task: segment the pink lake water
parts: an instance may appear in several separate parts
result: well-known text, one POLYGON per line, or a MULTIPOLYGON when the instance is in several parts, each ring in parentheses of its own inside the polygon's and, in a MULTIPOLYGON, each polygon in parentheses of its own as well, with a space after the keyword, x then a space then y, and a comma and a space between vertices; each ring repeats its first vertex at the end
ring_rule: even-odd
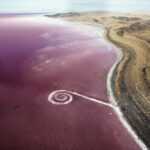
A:
POLYGON ((101 101, 109 104, 106 84, 108 72, 114 63, 120 59, 120 53, 113 47, 104 40, 103 35, 104 30, 100 29, 97 31, 89 27, 82 26, 78 24, 44 17, 32 16, 11 16, 0 17, 0 121, 0 149, 5 150, 34 150, 97 150, 139 150, 140 148, 119 120, 117 115, 113 109, 107 106, 87 100, 87 99, 73 94, 73 99, 68 105, 57 105, 53 104, 48 101, 48 95, 52 92, 58 90, 66 90, 76 92, 85 96, 97 99, 101 101))

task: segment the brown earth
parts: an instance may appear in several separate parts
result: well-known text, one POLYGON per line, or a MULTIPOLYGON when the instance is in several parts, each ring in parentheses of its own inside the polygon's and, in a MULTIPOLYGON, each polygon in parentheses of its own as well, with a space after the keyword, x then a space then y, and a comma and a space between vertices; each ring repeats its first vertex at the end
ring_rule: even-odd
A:
POLYGON ((90 12, 85 13, 78 13, 58 14, 50 17, 60 18, 64 20, 84 22, 88 22, 93 23, 105 25, 108 28, 105 34, 105 38, 112 43, 121 49, 124 55, 121 61, 117 66, 114 72, 112 79, 112 88, 117 102, 128 121, 138 135, 150 149, 150 13, 122 13, 90 12))

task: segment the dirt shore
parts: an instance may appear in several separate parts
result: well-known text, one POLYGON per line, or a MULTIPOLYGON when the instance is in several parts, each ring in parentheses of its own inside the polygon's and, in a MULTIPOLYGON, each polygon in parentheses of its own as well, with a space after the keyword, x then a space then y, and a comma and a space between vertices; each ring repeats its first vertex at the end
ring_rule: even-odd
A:
POLYGON ((86 13, 78 13, 58 14, 50 17, 60 18, 66 20, 73 21, 88 22, 92 23, 101 24, 107 27, 107 30, 105 34, 105 38, 116 46, 120 48, 123 53, 123 57, 121 62, 117 66, 112 77, 112 88, 117 102, 128 121, 138 135, 150 149, 150 13, 117 13, 95 12, 88 12, 86 13))

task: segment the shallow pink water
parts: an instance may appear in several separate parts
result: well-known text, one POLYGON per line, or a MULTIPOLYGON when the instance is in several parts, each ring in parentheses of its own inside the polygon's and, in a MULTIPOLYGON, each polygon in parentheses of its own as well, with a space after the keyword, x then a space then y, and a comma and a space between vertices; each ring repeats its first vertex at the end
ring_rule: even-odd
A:
POLYGON ((54 105, 47 101, 48 94, 53 91, 62 89, 76 92, 91 97, 99 99, 102 101, 109 103, 107 95, 106 82, 108 73, 113 64, 118 60, 120 56, 116 50, 108 45, 103 38, 102 33, 96 35, 89 31, 75 24, 42 17, 33 17, 26 16, 22 17, 0 17, 0 92, 0 114, 1 118, 0 131, 0 149, 20 149, 24 150, 37 149, 41 150, 45 149, 56 150, 107 150, 111 149, 122 150, 139 150, 138 146, 127 132, 112 109, 102 105, 92 102, 80 97, 74 96, 74 101, 64 106, 54 105))
POLYGON ((12 18, 1 19, 0 23, 1 25, 0 31, 1 33, 0 39, 1 53, 4 54, 0 56, 1 73, 0 80, 5 83, 14 86, 27 86, 31 87, 35 86, 36 90, 48 89, 46 90, 66 89, 74 91, 81 92, 92 97, 100 98, 102 100, 108 102, 107 98, 106 83, 107 74, 110 68, 114 62, 118 59, 117 54, 115 50, 108 51, 107 45, 100 42, 99 36, 85 35, 85 31, 74 25, 60 21, 50 20, 41 17, 30 17, 16 18, 10 17, 12 18))

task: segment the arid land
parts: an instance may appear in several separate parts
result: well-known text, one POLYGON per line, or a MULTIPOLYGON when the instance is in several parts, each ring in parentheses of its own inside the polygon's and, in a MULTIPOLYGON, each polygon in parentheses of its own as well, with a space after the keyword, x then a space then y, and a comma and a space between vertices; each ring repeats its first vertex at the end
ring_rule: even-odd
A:
POLYGON ((85 13, 79 13, 57 14, 49 17, 60 18, 66 20, 72 21, 83 22, 87 22, 104 25, 107 29, 105 33, 105 38, 116 46, 121 50, 123 54, 123 58, 118 64, 116 68, 112 77, 112 87, 116 100, 122 111, 124 115, 132 127, 145 144, 150 148, 150 13, 117 13, 95 12, 89 12, 85 13))

